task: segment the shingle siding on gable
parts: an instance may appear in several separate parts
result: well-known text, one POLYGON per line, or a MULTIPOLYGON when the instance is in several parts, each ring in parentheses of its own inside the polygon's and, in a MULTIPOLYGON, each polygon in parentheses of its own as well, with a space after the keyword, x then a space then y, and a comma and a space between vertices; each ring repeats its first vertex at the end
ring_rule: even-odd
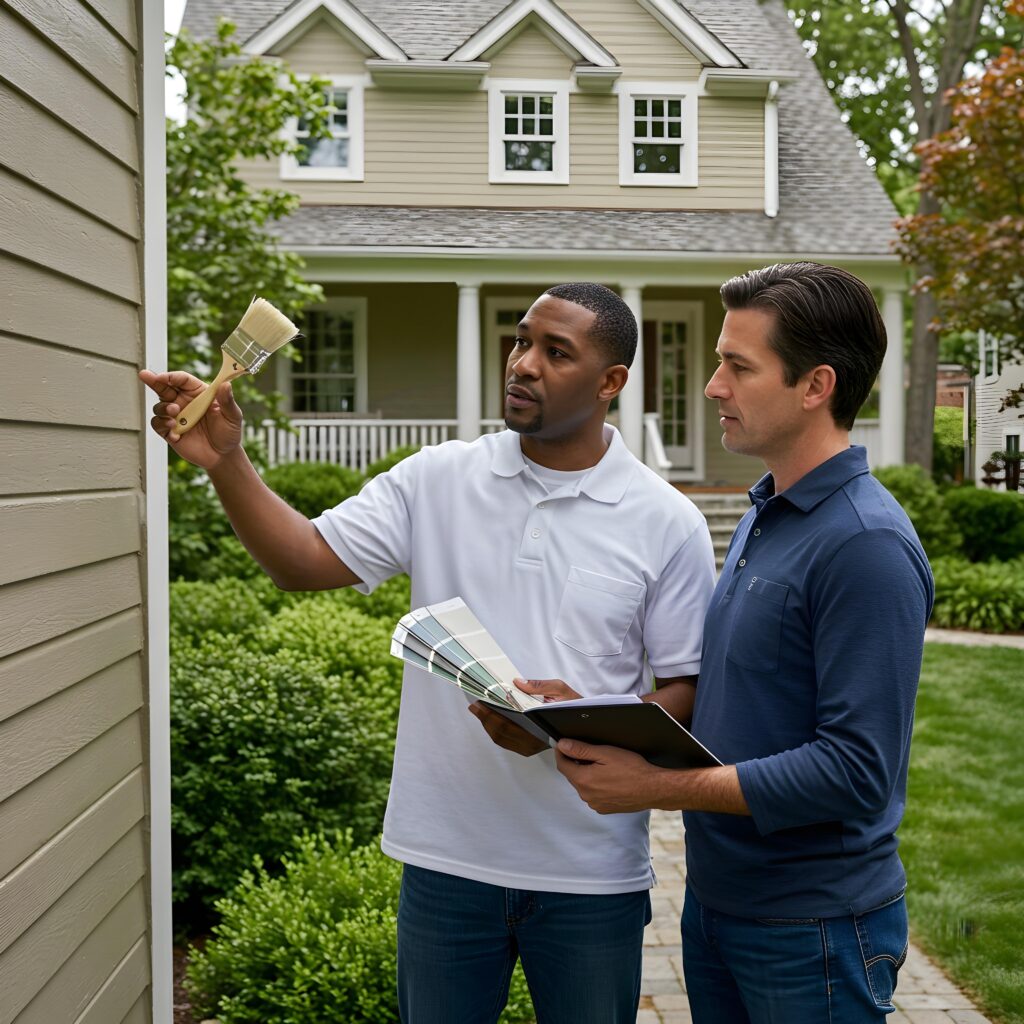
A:
POLYGON ((49 1024, 66 1021, 143 1024, 150 1019, 145 764, 146 760, 142 505, 141 401, 136 376, 142 349, 138 11, 135 0, 53 4, 0 0, 0 354, 5 368, 0 379, 0 793, 0 1023, 49 1024))

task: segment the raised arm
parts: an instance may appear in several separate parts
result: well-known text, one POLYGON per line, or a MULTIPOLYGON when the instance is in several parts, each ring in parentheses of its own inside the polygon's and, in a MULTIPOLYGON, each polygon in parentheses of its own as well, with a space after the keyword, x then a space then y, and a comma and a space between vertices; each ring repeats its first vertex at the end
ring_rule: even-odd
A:
POLYGON ((232 397, 231 384, 224 384, 203 420, 183 437, 175 431, 175 416, 206 388, 202 381, 184 372, 155 373, 144 369, 138 376, 160 398, 153 408, 152 427, 179 455, 207 472, 238 538, 273 581, 283 590, 319 590, 351 586, 362 580, 337 557, 311 522, 270 490, 253 467, 242 446, 243 415, 232 397))

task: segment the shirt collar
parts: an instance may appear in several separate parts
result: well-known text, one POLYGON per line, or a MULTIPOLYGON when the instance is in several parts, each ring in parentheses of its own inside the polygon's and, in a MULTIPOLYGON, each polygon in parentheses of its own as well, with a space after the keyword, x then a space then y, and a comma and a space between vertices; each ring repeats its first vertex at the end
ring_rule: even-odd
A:
MULTIPOLYGON (((600 461, 577 483, 574 493, 583 493, 596 500, 611 504, 618 503, 624 495, 637 465, 617 430, 606 422, 603 427, 604 438, 608 446, 600 461)), ((507 429, 499 434, 492 458, 491 469, 498 476, 513 477, 524 471, 527 465, 522 453, 519 434, 514 431, 507 429)))
MULTIPOLYGON (((808 512, 855 477, 869 472, 865 446, 855 445, 839 453, 813 469, 779 495, 801 511, 808 512)), ((768 473, 757 482, 748 492, 751 502, 759 508, 769 499, 775 496, 775 483, 772 474, 768 473)))

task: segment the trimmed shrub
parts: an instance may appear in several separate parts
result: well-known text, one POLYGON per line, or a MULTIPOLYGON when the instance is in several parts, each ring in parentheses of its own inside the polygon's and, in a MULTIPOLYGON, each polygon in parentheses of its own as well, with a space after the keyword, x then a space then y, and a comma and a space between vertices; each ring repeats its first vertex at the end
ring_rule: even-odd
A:
POLYGON ((364 473, 367 480, 391 469, 401 461, 420 450, 419 446, 409 446, 398 447, 386 455, 368 465, 364 473))
POLYGON ((311 462, 281 464, 266 471, 262 477, 269 487, 289 504, 308 518, 313 518, 358 492, 364 481, 362 474, 350 469, 330 463, 311 462))
POLYGON ((331 599, 344 606, 353 608, 371 617, 387 620, 391 628, 411 607, 411 590, 409 577, 403 574, 387 581, 376 588, 372 594, 366 596, 351 588, 345 588, 329 592, 331 599))
POLYGON ((939 482, 949 482, 962 480, 964 457, 963 428, 963 408, 939 406, 934 409, 935 414, 933 436, 933 460, 932 477, 939 482))
POLYGON ((919 465, 900 465, 885 467, 875 470, 874 474, 902 506, 910 519, 927 554, 931 558, 957 553, 961 544, 961 537, 952 518, 945 506, 942 495, 934 482, 919 465))
POLYGON ((977 562, 989 560, 1010 560, 1024 555, 1024 495, 989 490, 967 485, 949 489, 944 495, 944 503, 962 537, 962 552, 969 560, 977 562))
POLYGON ((170 625, 172 637, 178 639, 195 640, 210 632, 230 634, 239 637, 256 636, 265 627, 276 608, 270 590, 277 590, 266 577, 253 581, 228 578, 211 581, 178 581, 170 585, 170 625))
MULTIPOLYGON (((173 641, 171 676, 172 815, 175 913, 179 929, 199 929, 208 923, 213 900, 228 891, 256 855, 264 864, 279 858, 302 831, 350 828, 357 842, 364 842, 380 829, 389 785, 398 697, 397 687, 384 694, 390 677, 377 658, 363 660, 366 649, 381 644, 381 624, 350 609, 337 609, 320 631, 301 641, 309 644, 309 652, 279 643, 265 651, 250 650, 251 637, 204 633, 193 645, 180 636, 173 641), (326 645, 325 629, 342 636, 348 652, 335 648, 328 659, 314 655, 318 637, 326 645)), ((260 644, 273 627, 272 622, 262 626, 260 644)))
POLYGON ((936 593, 932 624, 943 628, 966 629, 997 633, 1024 632, 1024 559, 1006 563, 972 563, 960 558, 942 558, 933 562, 936 593))
POLYGON ((168 491, 169 575, 170 579, 213 579, 216 573, 211 568, 211 561, 217 553, 221 539, 233 536, 229 522, 204 471, 171 453, 169 462, 168 491))
MULTIPOLYGON (((217 903, 222 918, 202 953, 193 951, 187 985, 200 1015, 216 1015, 221 1024, 320 1024, 331 1020, 348 1024, 388 1024, 399 1021, 396 990, 396 920, 401 867, 373 847, 353 848, 347 833, 328 842, 322 837, 302 837, 294 854, 285 859, 282 877, 272 877, 261 867, 246 873, 231 896, 217 903)), ((503 1024, 533 1021, 532 1006, 523 976, 517 966, 503 1024)))

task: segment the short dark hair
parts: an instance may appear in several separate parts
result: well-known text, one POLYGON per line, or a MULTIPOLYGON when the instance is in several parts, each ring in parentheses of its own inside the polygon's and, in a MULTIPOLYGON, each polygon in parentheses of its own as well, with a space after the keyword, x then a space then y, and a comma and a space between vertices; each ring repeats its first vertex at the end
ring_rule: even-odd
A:
POLYGON ((886 350, 886 330, 873 295, 866 283, 840 268, 811 262, 793 262, 753 270, 726 281, 719 290, 726 310, 755 309, 772 315, 774 323, 768 342, 783 363, 785 384, 790 387, 815 366, 827 364, 836 372, 836 383, 829 409, 837 425, 850 430, 879 373, 886 350))
POLYGON ((559 284, 548 289, 544 294, 574 303, 595 313, 595 320, 589 332, 590 336, 604 348, 610 359, 609 365, 624 364, 627 368, 631 365, 636 351, 638 332, 636 320, 631 310, 619 295, 604 285, 586 282, 559 284))

